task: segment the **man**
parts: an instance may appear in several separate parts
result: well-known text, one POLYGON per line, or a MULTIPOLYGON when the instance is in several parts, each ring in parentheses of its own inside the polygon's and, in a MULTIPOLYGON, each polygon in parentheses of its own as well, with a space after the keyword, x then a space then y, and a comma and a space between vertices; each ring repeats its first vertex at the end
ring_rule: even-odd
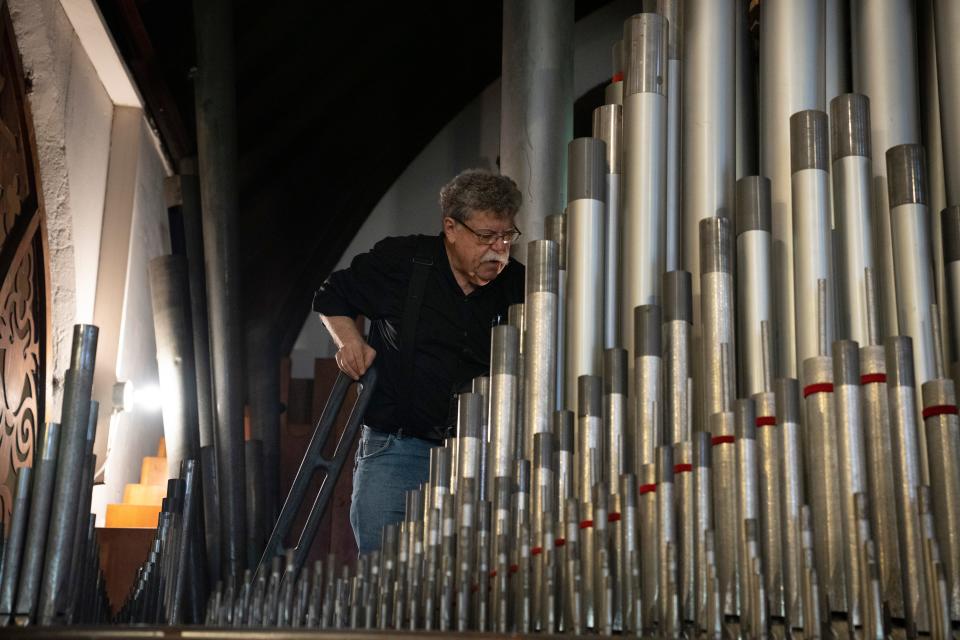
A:
POLYGON ((356 380, 377 360, 378 382, 368 407, 355 462, 350 520, 361 554, 379 548, 382 526, 404 519, 404 493, 429 480, 429 449, 455 433, 456 394, 469 389, 472 378, 488 373, 491 326, 505 316, 509 305, 524 300, 524 266, 509 257, 510 248, 521 235, 513 222, 522 198, 513 179, 474 169, 457 176, 440 191, 442 231, 438 236, 415 236, 382 239, 370 252, 356 256, 348 269, 334 272, 314 297, 314 306, 338 348, 336 360, 340 369, 356 380), (360 313, 371 320, 368 344, 360 334, 353 319, 360 313))

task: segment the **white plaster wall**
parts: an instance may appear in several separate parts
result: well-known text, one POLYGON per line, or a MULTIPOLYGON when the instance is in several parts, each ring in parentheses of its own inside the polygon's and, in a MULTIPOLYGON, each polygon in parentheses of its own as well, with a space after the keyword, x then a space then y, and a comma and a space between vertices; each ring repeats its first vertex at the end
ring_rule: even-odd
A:
MULTIPOLYGON (((369 249, 380 239, 387 236, 439 232, 440 226, 438 196, 440 187, 460 171, 470 168, 484 168, 496 170, 499 151, 500 79, 490 85, 445 126, 420 154, 409 165, 376 206, 342 255, 335 269, 347 267, 354 256, 369 249)), ((579 21, 575 26, 574 81, 575 96, 580 96, 611 77, 613 43, 622 37, 624 19, 640 10, 638 1, 618 0, 579 21)), ((291 353, 293 378, 313 378, 314 358, 333 356, 335 349, 317 315, 310 313, 291 353)), ((523 241, 537 239, 524 237, 523 241)))
MULTIPOLYGON (((155 337, 147 266, 152 258, 170 253, 168 222, 163 189, 164 167, 153 140, 153 133, 141 118, 139 151, 136 172, 129 243, 126 250, 127 270, 116 365, 116 379, 132 381, 135 389, 158 385, 155 337)), ((142 457, 155 455, 163 429, 161 414, 155 409, 136 408, 131 412, 122 412, 110 421, 109 443, 103 475, 104 484, 97 488, 95 510, 99 519, 103 517, 106 503, 121 502, 125 484, 138 481, 142 457)), ((103 255, 105 261, 113 256, 103 255)))
MULTIPOLYGON (((62 400, 62 379, 69 362, 72 327, 77 322, 92 322, 98 301, 109 300, 117 319, 109 335, 101 331, 96 372, 112 380, 131 380, 139 387, 157 383, 155 344, 146 265, 151 258, 170 251, 163 185, 169 170, 155 134, 140 111, 139 100, 92 0, 62 0, 71 11, 69 18, 60 0, 7 0, 25 72, 33 85, 28 100, 36 137, 42 202, 45 210, 49 269, 47 388, 46 420, 59 420, 62 400), (126 198, 120 208, 130 229, 105 243, 103 231, 104 212, 110 192, 126 198), (117 137, 114 127, 118 105, 139 120, 133 133, 117 137), (132 158, 133 165, 127 171, 107 172, 113 157, 132 158), (126 262, 125 271, 102 286, 102 269, 116 269, 116 262, 126 262), (101 357, 106 341, 118 345, 107 357, 101 357)), ((104 484, 95 489, 94 508, 102 518, 105 502, 119 500, 125 483, 138 481, 141 457, 154 453, 163 428, 159 411, 136 411, 109 418, 112 406, 108 384, 94 394, 101 404, 102 426, 112 422, 117 455, 110 458, 104 484)), ((105 453, 108 428, 98 428, 97 453, 105 453)))
POLYGON ((66 162, 70 185, 68 201, 72 216, 72 228, 75 264, 76 294, 76 322, 92 323, 100 250, 101 229, 111 137, 111 126, 114 106, 98 77, 94 66, 77 39, 72 38, 73 51, 66 105, 66 162))
POLYGON ((36 140, 42 200, 46 215, 49 270, 48 312, 50 320, 47 336, 48 352, 46 379, 46 420, 58 420, 62 398, 62 376, 69 363, 71 334, 76 315, 76 272, 74 254, 73 225, 66 151, 67 98, 74 47, 72 29, 57 0, 7 0, 25 74, 32 81, 32 90, 28 96, 36 140))

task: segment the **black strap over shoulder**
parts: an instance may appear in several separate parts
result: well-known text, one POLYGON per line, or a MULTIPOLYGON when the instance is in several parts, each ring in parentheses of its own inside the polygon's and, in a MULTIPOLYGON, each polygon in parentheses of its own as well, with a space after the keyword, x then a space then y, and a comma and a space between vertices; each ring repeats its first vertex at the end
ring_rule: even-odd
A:
POLYGON ((400 335, 401 363, 402 377, 400 381, 399 413, 398 417, 402 428, 411 428, 413 415, 412 406, 413 395, 412 382, 415 378, 414 364, 415 360, 416 330, 428 278, 434 263, 433 259, 436 249, 436 236, 420 236, 417 241, 417 247, 413 260, 413 268, 401 320, 400 335))

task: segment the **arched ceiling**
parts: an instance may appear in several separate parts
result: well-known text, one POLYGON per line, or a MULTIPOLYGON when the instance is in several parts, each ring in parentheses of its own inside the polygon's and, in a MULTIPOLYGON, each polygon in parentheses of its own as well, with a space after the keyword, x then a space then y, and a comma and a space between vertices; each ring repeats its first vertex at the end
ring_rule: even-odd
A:
MULTIPOLYGON (((323 281, 381 196, 439 130, 500 74, 502 2, 486 0, 417 2, 328 2, 281 0, 271 3, 235 0, 235 28, 240 200, 240 251, 247 322, 264 323, 282 337, 283 349, 288 351, 309 310, 312 291, 323 281)), ((191 0, 96 0, 136 81, 164 145, 175 163, 196 153, 191 72, 195 64, 191 0)), ((606 4, 608 0, 576 0, 576 19, 606 4)))

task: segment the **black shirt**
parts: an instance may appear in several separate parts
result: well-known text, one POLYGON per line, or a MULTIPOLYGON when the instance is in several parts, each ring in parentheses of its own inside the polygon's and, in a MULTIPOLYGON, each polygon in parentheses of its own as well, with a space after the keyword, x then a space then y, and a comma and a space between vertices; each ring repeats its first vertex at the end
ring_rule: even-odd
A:
POLYGON ((435 238, 436 248, 417 323, 413 381, 408 385, 415 396, 411 402, 412 424, 403 424, 397 401, 401 386, 399 382, 404 371, 399 343, 402 317, 419 236, 391 237, 378 242, 370 252, 355 256, 349 268, 334 272, 314 295, 313 310, 324 315, 355 317, 362 314, 372 321, 368 341, 377 354, 378 382, 365 417, 365 424, 379 431, 393 432, 400 428, 420 437, 435 439, 455 423, 454 399, 456 394, 469 388, 471 380, 489 371, 491 328, 498 317, 506 318, 508 305, 524 301, 525 266, 512 259, 495 280, 466 295, 456 281, 448 260, 442 235, 435 238))

